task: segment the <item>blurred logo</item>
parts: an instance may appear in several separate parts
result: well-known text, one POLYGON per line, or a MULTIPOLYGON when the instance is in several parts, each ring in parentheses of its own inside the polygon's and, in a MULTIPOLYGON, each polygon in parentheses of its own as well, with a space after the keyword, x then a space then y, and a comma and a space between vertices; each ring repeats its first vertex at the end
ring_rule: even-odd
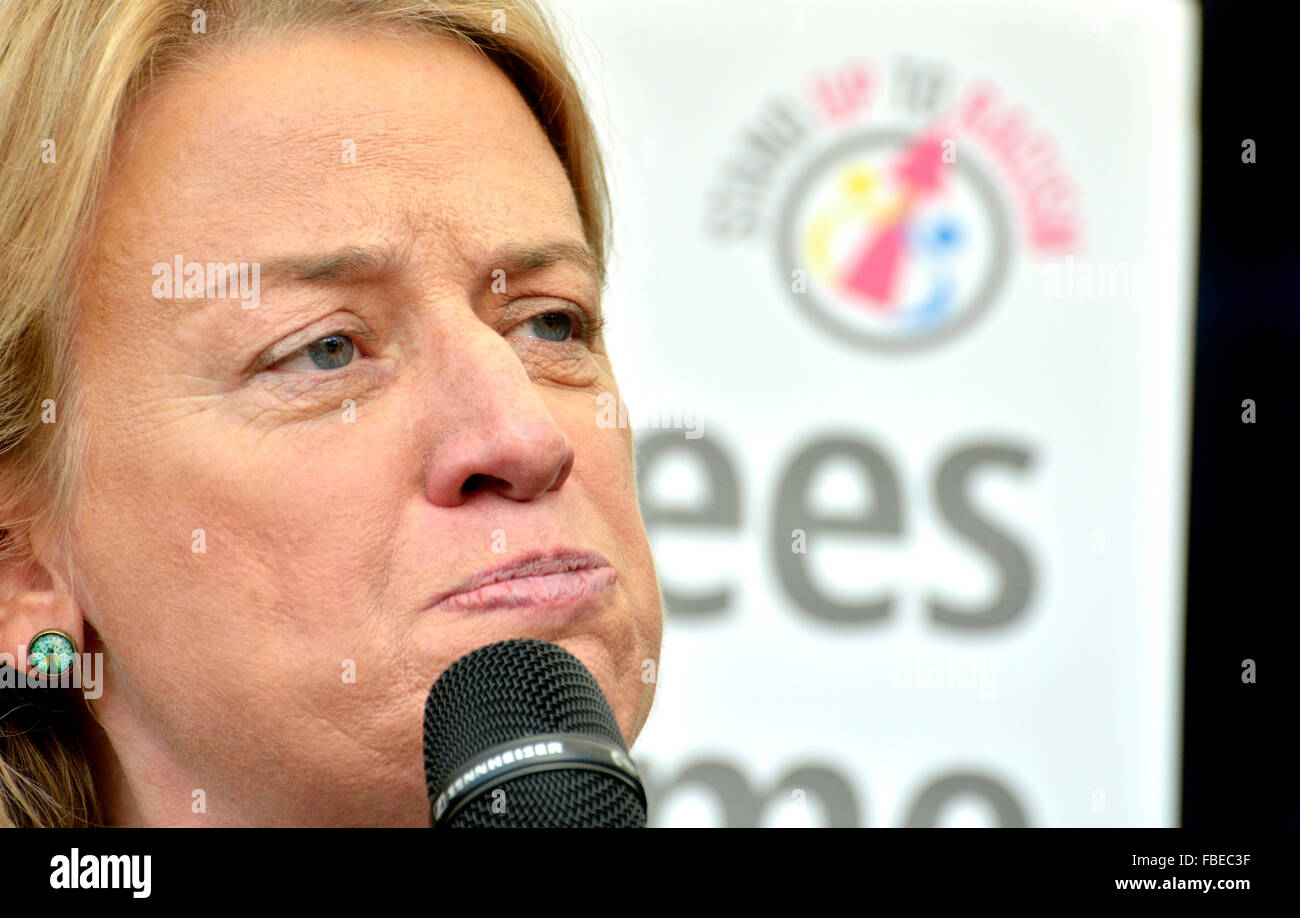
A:
POLYGON ((995 299, 1006 278, 1010 246, 1008 220, 991 180, 967 158, 946 163, 952 142, 934 134, 914 138, 899 131, 869 131, 844 138, 807 165, 790 187, 777 225, 781 264, 790 266, 792 296, 809 317, 832 334, 875 349, 901 349, 930 344, 954 334, 977 318, 995 299))
POLYGON ((960 85, 948 63, 901 57, 883 69, 870 61, 851 60, 815 73, 802 93, 770 96, 748 122, 706 196, 706 233, 717 242, 773 239, 782 280, 799 311, 835 340, 878 352, 920 350, 948 339, 977 324, 1007 288, 1013 252, 1022 257, 1051 257, 1079 251, 1078 189, 1061 160, 1055 140, 986 79, 960 85))

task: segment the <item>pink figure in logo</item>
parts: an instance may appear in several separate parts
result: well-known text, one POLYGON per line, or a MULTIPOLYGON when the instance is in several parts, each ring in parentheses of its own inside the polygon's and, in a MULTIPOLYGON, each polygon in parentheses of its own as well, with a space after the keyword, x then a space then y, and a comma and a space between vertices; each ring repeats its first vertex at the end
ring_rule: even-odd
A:
POLYGON ((878 311, 886 311, 893 307, 903 253, 906 222, 914 206, 939 191, 942 184, 942 139, 935 133, 918 140, 901 155, 895 164, 895 177, 901 189, 893 212, 886 220, 885 224, 859 251, 851 261, 843 277, 843 285, 850 291, 872 303, 878 311))

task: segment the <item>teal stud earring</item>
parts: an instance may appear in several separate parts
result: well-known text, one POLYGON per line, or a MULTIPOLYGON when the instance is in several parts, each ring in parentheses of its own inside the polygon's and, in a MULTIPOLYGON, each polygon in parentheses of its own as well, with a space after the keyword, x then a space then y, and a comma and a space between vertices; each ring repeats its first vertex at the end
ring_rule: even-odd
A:
POLYGON ((54 629, 48 629, 38 633, 31 641, 29 647, 28 665, 34 667, 43 675, 61 675, 71 668, 76 651, 74 643, 69 635, 54 629))

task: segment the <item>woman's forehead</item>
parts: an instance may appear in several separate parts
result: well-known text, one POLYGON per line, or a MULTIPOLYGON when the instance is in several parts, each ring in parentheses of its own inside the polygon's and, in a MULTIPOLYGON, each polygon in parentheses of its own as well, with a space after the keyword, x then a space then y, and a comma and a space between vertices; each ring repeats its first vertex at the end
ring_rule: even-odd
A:
POLYGON ((506 76, 474 51, 446 38, 342 40, 326 32, 287 51, 277 45, 254 45, 159 82, 131 113, 105 189, 96 238, 100 254, 153 264, 169 252, 187 248, 190 257, 249 261, 288 251, 330 251, 355 238, 398 244, 443 240, 445 250, 481 250, 538 240, 582 239, 581 221, 564 168, 530 109, 506 76))

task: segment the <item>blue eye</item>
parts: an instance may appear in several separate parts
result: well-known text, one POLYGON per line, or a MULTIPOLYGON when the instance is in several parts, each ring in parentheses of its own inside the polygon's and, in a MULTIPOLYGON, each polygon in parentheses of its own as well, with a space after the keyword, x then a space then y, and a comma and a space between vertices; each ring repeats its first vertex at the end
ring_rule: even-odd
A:
POLYGON ((350 363, 356 347, 350 338, 341 334, 332 334, 313 342, 276 364, 277 368, 290 369, 308 369, 333 370, 350 363), (311 367, 293 367, 294 363, 304 359, 310 361, 311 367))
POLYGON ((560 312, 553 312, 539 315, 526 320, 508 334, 516 335, 519 329, 530 328, 536 337, 557 342, 563 342, 572 337, 574 320, 568 314, 560 312))

